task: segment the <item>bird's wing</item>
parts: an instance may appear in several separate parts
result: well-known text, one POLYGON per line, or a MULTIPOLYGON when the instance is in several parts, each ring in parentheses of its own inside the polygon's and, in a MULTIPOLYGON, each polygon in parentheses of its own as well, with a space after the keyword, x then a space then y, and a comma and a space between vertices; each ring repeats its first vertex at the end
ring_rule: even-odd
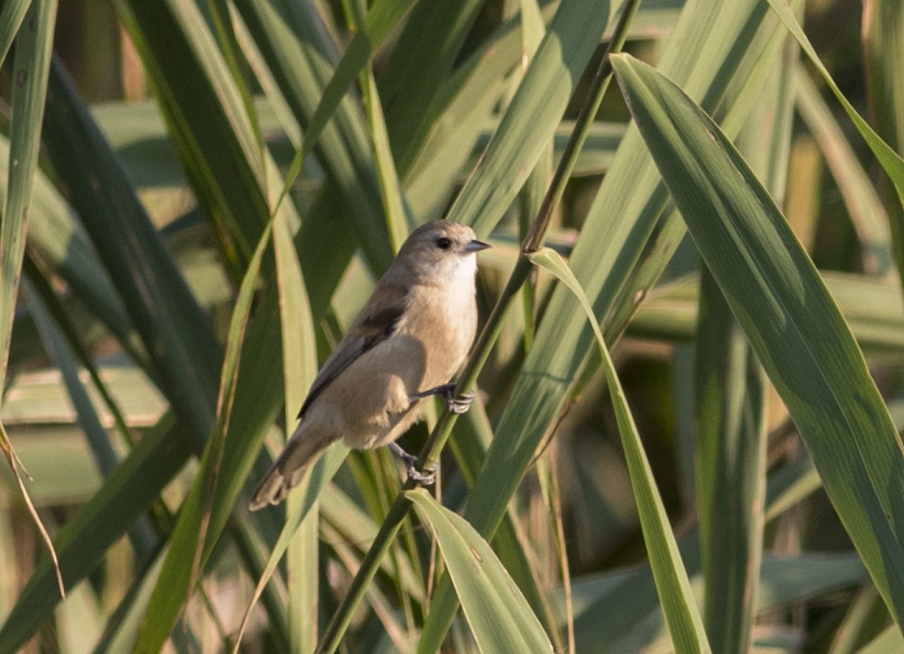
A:
POLYGON ((315 379, 298 415, 300 419, 310 405, 343 371, 363 354, 370 350, 393 334, 407 306, 407 289, 395 284, 382 284, 382 292, 378 294, 380 283, 378 287, 348 332, 329 356, 315 379), (374 302, 374 297, 380 298, 379 307, 374 302))

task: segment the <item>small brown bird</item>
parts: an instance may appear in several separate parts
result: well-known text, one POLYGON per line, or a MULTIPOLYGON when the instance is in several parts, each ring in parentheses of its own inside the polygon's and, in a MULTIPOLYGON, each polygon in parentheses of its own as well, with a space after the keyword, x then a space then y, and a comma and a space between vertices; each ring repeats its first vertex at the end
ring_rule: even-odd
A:
POLYGON ((394 442, 419 418, 419 411, 427 396, 443 394, 448 409, 460 413, 466 411, 474 397, 452 398, 453 384, 448 383, 465 359, 475 337, 477 322, 475 291, 476 253, 490 246, 477 240, 471 227, 437 219, 416 229, 403 244, 394 262, 378 282, 370 299, 317 375, 299 414, 301 421, 286 446, 258 486, 250 504, 251 511, 282 501, 326 448, 341 437, 350 448, 370 449, 388 444, 409 463, 409 474, 422 481, 432 481, 431 476, 413 470, 414 457, 407 454, 394 442))

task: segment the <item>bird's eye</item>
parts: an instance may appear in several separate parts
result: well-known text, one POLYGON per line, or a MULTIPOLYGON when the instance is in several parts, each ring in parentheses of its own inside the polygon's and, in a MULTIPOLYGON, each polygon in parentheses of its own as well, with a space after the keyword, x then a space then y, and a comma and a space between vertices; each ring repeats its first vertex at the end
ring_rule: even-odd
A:
POLYGON ((442 238, 437 239, 436 243, 437 247, 443 250, 448 250, 451 246, 452 243, 450 239, 445 237, 440 237, 442 238))

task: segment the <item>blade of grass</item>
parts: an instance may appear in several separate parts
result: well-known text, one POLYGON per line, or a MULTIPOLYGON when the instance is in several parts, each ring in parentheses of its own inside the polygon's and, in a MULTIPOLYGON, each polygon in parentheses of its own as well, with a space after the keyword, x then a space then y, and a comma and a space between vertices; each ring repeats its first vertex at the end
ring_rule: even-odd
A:
POLYGON ((621 54, 612 60, 636 122, 701 252, 759 358, 794 419, 821 475, 825 489, 898 624, 904 607, 904 550, 900 542, 904 520, 904 454, 892 421, 848 329, 815 270, 770 197, 715 124, 680 89, 651 68, 621 54))
MULTIPOLYGON (((123 347, 135 361, 146 367, 148 358, 107 273, 104 269, 74 212, 43 172, 37 169, 31 198, 33 209, 30 213, 27 239, 28 245, 25 262, 26 272, 29 258, 33 259, 40 269, 52 268, 53 272, 63 278, 71 291, 119 340, 123 347)), ((0 139, 0 161, 8 160, 9 144, 5 139, 0 139)))
POLYGON ((452 221, 472 223, 478 235, 486 235, 512 203, 548 143, 564 113, 568 101, 610 18, 612 9, 608 2, 602 4, 588 1, 585 5, 581 2, 563 2, 556 13, 497 131, 491 140, 477 168, 449 211, 447 218, 452 221))
POLYGON ((378 0, 369 10, 361 26, 355 33, 323 94, 304 135, 304 143, 292 164, 286 182, 287 189, 293 183, 304 157, 311 152, 325 126, 345 95, 351 85, 373 55, 377 48, 408 12, 414 4, 414 0, 378 0))
MULTIPOLYGON (((844 96, 820 60, 797 20, 785 4, 776 0, 768 0, 770 7, 779 17, 807 55, 814 66, 834 94, 895 187, 899 204, 904 203, 904 160, 878 136, 844 96)), ((900 278, 904 278, 904 224, 892 219, 890 223, 892 238, 892 244, 896 259, 900 278)), ((889 218, 898 217, 902 213, 893 213, 889 218)))
MULTIPOLYGON (((52 321, 54 330, 59 332, 60 346, 71 352, 73 360, 85 368, 90 378, 124 443, 133 446, 134 440, 127 426, 125 418, 116 401, 101 376, 76 328, 66 313, 58 297, 54 292, 51 285, 52 276, 39 270, 37 264, 32 263, 30 257, 26 257, 24 267, 30 284, 35 287, 35 293, 48 311, 48 321, 52 321)), ((101 471, 105 474, 113 470, 112 466, 101 471)))
MULTIPOLYGON (((186 446, 189 426, 177 423, 168 413, 154 428, 149 430, 114 473, 105 480, 103 486, 56 535, 55 544, 59 557, 63 578, 67 586, 73 586, 95 570, 107 549, 123 535, 159 496, 163 489, 184 466, 191 453, 186 446)), ((14 654, 52 614, 59 600, 53 568, 47 560, 38 566, 0 630, 0 654, 14 654)))
POLYGON ((217 405, 217 423, 202 456, 199 472, 188 495, 182 504, 178 521, 169 542, 167 557, 148 607, 148 612, 136 645, 136 651, 156 652, 161 650, 174 625, 185 601, 207 559, 218 534, 209 538, 208 533, 223 457, 223 452, 233 410, 243 342, 246 334, 252 301, 263 257, 269 243, 272 225, 268 225, 254 254, 251 258, 232 313, 222 374, 221 389, 217 405))
POLYGON ((139 573, 126 594, 106 623, 104 633, 98 641, 92 654, 98 654, 134 651, 135 641, 144 615, 165 558, 165 551, 161 551, 149 561, 148 565, 139 573))
MULTIPOLYGON (((353 37, 322 95, 305 131, 302 146, 297 152, 287 172, 283 190, 275 204, 278 208, 297 178, 305 157, 311 153, 346 94, 349 87, 367 63, 379 45, 412 7, 412 0, 401 2, 394 0, 379 0, 369 10, 360 28, 353 37)), ((382 270, 389 266, 389 252, 374 249, 385 240, 378 235, 372 244, 368 239, 362 239, 362 245, 371 256, 377 270, 382 270)), ((362 225, 365 233, 373 233, 373 225, 362 225)))
MULTIPOLYGON (((533 218, 542 212, 546 191, 550 187, 553 177, 552 159, 555 139, 552 139, 542 151, 518 195, 518 234, 520 241, 526 239, 533 218)), ((520 13, 522 17, 521 42, 521 66, 518 72, 523 75, 541 42, 545 33, 545 26, 538 6, 535 0, 520 0, 520 13)), ((533 338, 533 331, 536 320, 536 282, 533 280, 522 288, 521 295, 524 326, 523 337, 524 350, 530 350, 533 338)), ((598 106, 585 107, 581 109, 597 114, 598 106)), ((561 197, 552 199, 557 206, 561 197)), ((569 176, 574 166, 567 166, 569 176)))
MULTIPOLYGON (((172 588, 182 588, 187 593, 191 586, 185 585, 191 568, 185 558, 199 551, 199 565, 205 565, 231 515, 235 514, 242 541, 247 541, 254 531, 265 528, 263 524, 243 510, 234 509, 252 466, 261 440, 275 418, 278 410, 285 402, 283 376, 270 374, 273 367, 280 365, 282 348, 278 290, 272 284, 256 308, 253 321, 241 346, 241 363, 237 363, 238 377, 224 376, 235 388, 224 396, 235 398, 221 444, 216 446, 216 451, 206 450, 201 472, 184 504, 172 543, 179 539, 179 548, 172 544, 169 556, 173 562, 165 567, 158 584, 159 593, 149 608, 149 617, 145 625, 148 630, 142 641, 154 645, 159 644, 171 630, 181 607, 167 601, 166 593, 172 593, 172 588), (209 516, 209 526, 202 532, 194 521, 205 515, 209 516), (207 487, 203 478, 211 482, 207 487)), ((284 221, 286 230, 293 217, 290 205, 285 205, 277 213, 270 225, 284 221)), ((249 269, 241 289, 249 294, 254 287, 257 276, 249 269)), ((250 561, 253 569, 265 562, 256 556, 250 561)), ((292 328, 282 327, 292 337, 292 328)), ((250 554, 250 545, 240 545, 250 554)), ((270 603, 267 610, 279 609, 270 603)), ((237 349, 231 355, 239 356, 237 349)), ((243 296, 243 302, 251 300, 243 296)))
POLYGON ((57 6, 54 0, 34 1, 27 14, 28 24, 18 39, 13 74, 13 115, 11 128, 7 191, 0 228, 0 276, 5 281, 0 287, 0 379, 6 380, 8 357, 16 298, 24 253, 34 175, 37 168, 39 146, 50 62, 54 22, 57 6))
MULTIPOLYGON (((33 0, 25 15, 27 22, 24 30, 19 30, 13 69, 12 115, 7 189, 0 228, 0 349, 0 384, 6 384, 11 338, 19 284, 24 254, 34 176, 38 161, 41 127, 44 110, 57 4, 56 0, 33 0)), ((48 549, 55 568, 60 596, 65 596, 65 590, 54 547, 33 505, 20 475, 19 463, 5 429, 0 423, 0 446, 15 478, 30 514, 48 549)), ((16 16, 3 15, 10 20, 16 16)))
MULTIPOLYGON (((324 249, 312 260, 306 256, 304 240, 300 239, 303 268, 311 261, 331 257, 331 251, 360 245, 373 272, 380 273, 390 265, 393 254, 386 231, 370 140, 362 113, 345 89, 354 80, 355 70, 340 94, 331 92, 337 104, 326 114, 325 91, 336 74, 332 62, 337 61, 336 46, 328 37, 321 18, 312 6, 288 2, 272 2, 260 0, 237 0, 236 5, 295 120, 304 129, 305 140, 295 153, 293 164, 300 165, 299 152, 314 152, 327 175, 327 181, 317 196, 324 199, 315 203, 302 229, 330 227, 328 233, 340 228, 350 236, 350 242, 324 249), (319 134, 314 133, 313 117, 322 103, 319 134), (319 210, 329 204, 329 213, 319 210)), ((313 309, 317 306, 313 289, 309 288, 313 309)), ((342 236, 336 233, 336 242, 342 242, 342 236)), ((271 197, 280 197, 282 188, 271 197)))
POLYGON ((103 477, 110 474, 119 463, 119 459, 101 422, 84 386, 79 378, 77 365, 59 330, 52 321, 49 312, 32 286, 26 278, 23 284, 24 295, 35 318, 45 348, 52 362, 60 369, 65 387, 76 411, 78 423, 90 445, 98 470, 103 477))
POLYGON ((62 68, 54 64, 50 81, 52 93, 48 99, 44 141, 57 173, 71 191, 71 199, 91 239, 152 359, 153 372, 160 388, 180 414, 186 416, 195 427, 194 447, 199 451, 213 424, 221 353, 213 335, 208 318, 199 306, 125 174, 62 68))
POLYGON ((412 9, 402 29, 394 50, 405 55, 391 57, 385 73, 379 80, 379 92, 384 104, 389 142, 400 172, 404 177, 410 169, 413 154, 421 149, 427 131, 435 124, 428 113, 428 109, 442 89, 482 5, 478 0, 463 0, 458 2, 434 4, 422 1, 412 9))
MULTIPOLYGON (((763 86, 777 68, 794 65, 798 58, 788 53, 787 38, 778 18, 770 14, 763 4, 746 5, 743 11, 735 4, 736 20, 725 5, 702 8, 692 28, 696 30, 705 25, 712 37, 707 47, 716 46, 715 51, 700 59, 694 71, 681 70, 667 55, 662 58, 660 70, 682 84, 690 92, 699 82, 700 73, 715 75, 712 88, 704 95, 700 95, 701 106, 725 116, 721 121, 723 130, 730 135, 738 134, 763 91, 763 86), (715 72, 706 70, 721 56, 727 56, 725 65, 715 72), (733 49, 737 38, 748 42, 747 51, 733 49), (729 79, 725 77, 727 69, 733 67, 735 71, 729 79), (724 100, 719 97, 729 88, 733 91, 724 100), (727 47, 732 48, 730 53, 718 52, 727 47)), ((660 226, 649 238, 651 211, 655 207, 644 207, 634 228, 626 234, 621 225, 631 221, 619 221, 610 229, 595 236, 603 243, 613 242, 612 248, 606 247, 606 257, 618 257, 603 290, 604 295, 616 293, 615 300, 608 300, 609 306, 604 333, 608 337, 620 334, 644 297, 672 259, 672 255, 686 234, 686 227, 671 202, 667 200, 660 226), (642 256, 635 268, 623 268, 632 256, 642 256)), ((612 186, 603 190, 614 189, 615 200, 607 193, 599 195, 591 211, 592 217, 608 211, 613 201, 624 202, 619 190, 626 180, 611 174, 612 186)), ((636 129, 632 124, 626 139, 635 146, 636 129)), ((803 6, 802 0, 791 0, 791 6, 798 12, 803 6)), ((775 174, 781 177, 781 171, 776 169, 775 174)), ((635 152, 632 148, 625 148, 627 152, 635 152)))
POLYGON ((297 499, 287 508, 284 526, 256 585, 255 590, 243 615, 243 619, 234 643, 233 653, 238 654, 244 633, 251 617, 252 611, 290 544, 301 523, 308 517, 319 496, 343 463, 348 453, 348 449, 338 444, 331 447, 317 462, 306 479, 292 495, 297 499))
MULTIPOLYGON (((704 266, 700 279, 700 305, 694 364, 694 383, 696 431, 695 466, 697 513, 700 523, 701 561, 704 574, 704 622, 714 651, 741 654, 750 650, 756 609, 763 538, 766 467, 766 377, 711 274, 704 266)), ((770 187, 778 198, 784 194, 793 112, 793 73, 800 54, 792 39, 787 39, 782 57, 785 64, 772 73, 738 137, 738 147, 748 154, 751 165, 762 178, 771 180, 770 187)))
POLYGON ((699 316, 694 367, 694 377, 697 431, 697 499, 705 589, 704 613, 707 631, 715 651, 743 653, 749 651, 756 601, 758 572, 762 553, 763 505, 766 448, 764 375, 740 328, 735 321, 712 276, 704 269, 701 279, 699 316))
POLYGON ((798 69, 794 77, 797 96, 797 106, 802 118, 817 141, 841 193, 860 241, 865 272, 881 276, 893 265, 888 219, 881 201, 877 195, 870 177, 862 167, 841 129, 822 99, 815 85, 802 69, 798 69))
POLYGON ((896 626, 892 625, 883 630, 881 634, 877 636, 865 646, 858 650, 858 654, 895 654, 904 648, 904 637, 896 626))
POLYGON ((0 65, 4 62, 15 37, 19 30, 23 22, 28 10, 32 3, 32 0, 14 0, 4 3, 0 16, 0 65))
POLYGON ((406 210, 405 202, 392 155, 385 122, 375 80, 369 66, 361 75, 361 85, 363 98, 372 137, 376 166, 380 182, 381 196, 392 248, 394 252, 398 251, 414 224, 406 210))
POLYGON ((461 599, 462 606, 480 650, 484 652, 516 651, 521 652, 552 652, 553 648, 542 626, 521 593, 486 541, 462 518, 440 505, 423 489, 407 491, 405 497, 412 502, 422 521, 429 525, 436 537, 450 576, 461 599))
POLYGON ((845 615, 833 638, 828 654, 852 654, 858 649, 856 644, 865 642, 869 634, 874 634, 882 629, 886 622, 886 611, 879 595, 874 586, 870 584, 859 590, 847 608, 845 615))
POLYGON ((152 3, 117 0, 115 7, 141 58, 145 73, 153 87, 174 144, 200 204, 212 223, 231 276, 237 286, 270 213, 266 193, 264 157, 239 88, 197 4, 169 1, 152 3))
MULTIPOLYGON (((864 68, 866 72, 868 113, 877 132, 893 150, 900 153, 904 144, 904 96, 901 85, 896 83, 898 72, 896 63, 904 59, 904 5, 894 0, 867 0, 863 3, 862 34, 864 68)), ((904 211, 899 194, 894 191, 894 186, 886 175, 882 175, 879 184, 883 201, 890 218, 890 224, 898 226, 894 231, 900 231, 904 221, 904 211)))
POLYGON ((657 589, 675 649, 679 654, 711 651, 701 617, 691 590, 689 580, 660 495, 622 388, 590 303, 579 283, 564 261, 555 251, 545 248, 530 256, 531 261, 554 275, 575 294, 591 324, 601 356, 606 377, 630 474, 632 487, 657 589))
MULTIPOLYGON (((317 349, 312 318, 301 269, 290 231, 284 220, 275 220, 273 226, 273 240, 279 298, 282 341, 285 408, 285 424, 290 427, 297 420, 296 407, 317 374, 317 349)), ((319 548, 318 536, 319 512, 318 503, 307 503, 303 528, 294 534, 289 546, 287 568, 289 600, 288 607, 289 646, 292 651, 311 651, 317 645, 317 621, 310 619, 318 613, 317 601, 319 594, 318 552, 319 548)), ((303 497, 296 494, 288 498, 286 510, 290 514, 296 511, 296 504, 304 505, 303 497)), ((236 648, 240 639, 236 638, 236 648)))

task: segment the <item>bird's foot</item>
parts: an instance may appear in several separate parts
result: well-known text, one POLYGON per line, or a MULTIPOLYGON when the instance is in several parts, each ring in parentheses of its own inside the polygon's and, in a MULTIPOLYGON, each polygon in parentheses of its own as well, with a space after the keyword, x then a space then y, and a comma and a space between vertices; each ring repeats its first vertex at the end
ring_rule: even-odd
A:
POLYGON ((416 469, 417 457, 407 452, 396 442, 392 442, 388 445, 393 453, 408 465, 407 473, 408 478, 422 485, 431 485, 435 483, 437 468, 436 463, 424 470, 416 469))
POLYGON ((441 386, 417 393, 411 396, 412 401, 434 395, 441 395, 445 402, 445 407, 449 412, 460 415, 466 413, 469 409, 476 395, 474 392, 468 392, 456 397, 453 395, 456 385, 455 383, 450 383, 441 386))
POLYGON ((477 394, 472 391, 467 392, 457 397, 452 396, 453 387, 447 393, 443 395, 445 402, 445 406, 448 411, 455 414, 464 414, 469 410, 477 394))

